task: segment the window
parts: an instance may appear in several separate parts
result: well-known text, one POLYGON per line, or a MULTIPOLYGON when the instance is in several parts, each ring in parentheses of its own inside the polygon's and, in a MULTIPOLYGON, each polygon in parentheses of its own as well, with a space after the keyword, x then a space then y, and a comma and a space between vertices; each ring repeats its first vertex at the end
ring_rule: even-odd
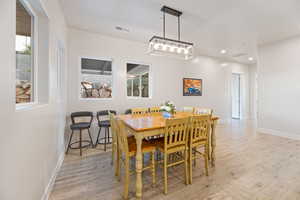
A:
POLYGON ((111 98, 112 96, 112 61, 110 60, 102 60, 85 58, 81 58, 81 89, 80 94, 81 98, 85 98, 86 99, 88 98, 93 99, 98 98, 96 99, 105 98, 111 98))
POLYGON ((131 63, 127 63, 127 96, 130 97, 137 97, 148 98, 149 96, 149 69, 150 69, 149 65, 135 64, 131 63))
POLYGON ((20 0, 16 0, 16 48, 15 46, 16 51, 16 104, 34 102, 34 63, 33 54, 34 50, 33 45, 34 39, 33 35, 34 17, 27 7, 20 0))

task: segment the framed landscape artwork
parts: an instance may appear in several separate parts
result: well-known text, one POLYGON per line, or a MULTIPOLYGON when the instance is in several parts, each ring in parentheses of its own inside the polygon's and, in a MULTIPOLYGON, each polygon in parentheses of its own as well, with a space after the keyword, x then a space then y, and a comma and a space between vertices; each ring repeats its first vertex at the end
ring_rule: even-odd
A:
POLYGON ((185 78, 183 80, 183 96, 202 96, 202 79, 185 78))

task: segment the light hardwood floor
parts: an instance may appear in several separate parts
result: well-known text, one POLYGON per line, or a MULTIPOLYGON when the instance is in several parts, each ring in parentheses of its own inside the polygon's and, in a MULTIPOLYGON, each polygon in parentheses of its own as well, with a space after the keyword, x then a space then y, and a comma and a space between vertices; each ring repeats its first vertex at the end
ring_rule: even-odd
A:
MULTIPOLYGON (((144 184, 143 193, 143 199, 174 200, 274 200, 300 200, 300 141, 296 141, 279 137, 264 134, 256 133, 251 122, 239 122, 235 121, 230 125, 218 125, 217 130, 216 168, 210 168, 208 178, 204 174, 204 160, 199 160, 196 167, 193 171, 193 184, 186 186, 184 183, 184 167, 180 166, 169 169, 169 187, 168 195, 163 195, 163 184, 162 171, 159 166, 157 176, 157 183, 155 187, 151 187, 151 174, 146 171, 143 175, 143 180, 144 184)), ((99 146, 95 149, 91 149, 84 151, 84 155, 81 159, 77 150, 71 150, 69 156, 68 154, 58 175, 49 200, 116 200, 121 199, 123 184, 117 181, 114 175, 113 168, 110 164, 111 152, 103 153, 99 146)), ((135 178, 132 174, 130 186, 130 198, 134 200, 135 178)))

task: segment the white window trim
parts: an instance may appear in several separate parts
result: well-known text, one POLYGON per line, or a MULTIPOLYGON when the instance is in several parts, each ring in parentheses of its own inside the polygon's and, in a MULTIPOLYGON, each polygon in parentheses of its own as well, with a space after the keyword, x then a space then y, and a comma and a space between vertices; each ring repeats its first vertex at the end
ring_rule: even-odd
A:
MULTIPOLYGON (((137 61, 127 60, 125 65, 126 69, 125 68, 126 77, 125 75, 126 79, 126 95, 127 99, 137 100, 140 99, 152 99, 152 65, 149 63, 141 62, 137 61), (127 79, 128 81, 127 74, 127 65, 128 63, 133 64, 141 65, 145 65, 149 66, 149 92, 148 90, 149 94, 149 97, 144 97, 138 96, 140 97, 132 96, 128 96, 127 93, 127 79)), ((141 94, 141 86, 140 88, 140 96, 141 94)), ((141 78, 140 81, 141 83, 141 78)), ((133 87, 132 88, 133 90, 133 87)))
MULTIPOLYGON (((36 106, 40 105, 38 99, 38 91, 37 87, 38 83, 38 56, 38 16, 30 4, 30 3, 24 0, 19 0, 27 11, 28 11, 33 18, 32 21, 33 26, 32 29, 32 35, 33 41, 31 38, 32 54, 32 58, 33 64, 32 69, 33 71, 31 79, 32 79, 33 97, 33 101, 26 103, 18 103, 20 104, 15 103, 15 109, 18 110, 26 110, 31 109, 36 106)), ((16 65, 15 68, 14 79, 16 79, 16 65)), ((14 100, 16 103, 16 94, 14 100)))
POLYGON ((114 62, 112 58, 102 57, 97 57, 85 56, 81 56, 79 57, 78 80, 78 99, 81 101, 109 101, 113 100, 114 96, 114 62), (110 61, 112 64, 112 91, 111 98, 82 98, 81 95, 81 82, 82 78, 81 67, 81 61, 83 58, 90 59, 99 60, 110 61))

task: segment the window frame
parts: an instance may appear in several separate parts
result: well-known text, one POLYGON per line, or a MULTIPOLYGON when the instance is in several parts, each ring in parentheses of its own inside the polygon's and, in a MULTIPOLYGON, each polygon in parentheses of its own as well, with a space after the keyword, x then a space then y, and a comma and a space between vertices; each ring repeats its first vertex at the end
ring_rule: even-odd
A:
MULTIPOLYGON (((126 76, 125 74, 126 79, 125 81, 126 83, 126 87, 125 85, 126 91, 126 95, 127 99, 152 99, 152 64, 143 62, 128 60, 125 63, 125 70, 126 76), (149 86, 148 93, 148 97, 142 97, 141 94, 141 86, 140 89, 140 96, 128 96, 127 93, 127 80, 128 82, 127 73, 127 64, 131 64, 144 65, 149 66, 148 79, 148 88, 149 86)), ((142 74, 140 77, 140 87, 141 85, 142 80, 141 78, 142 74)), ((133 82, 132 80, 132 84, 133 86, 133 82)))
MULTIPOLYGON (((18 0, 29 14, 31 15, 31 41, 30 39, 31 47, 31 59, 32 63, 31 70, 32 68, 31 79, 32 90, 31 99, 34 99, 29 102, 23 103, 16 103, 16 82, 15 80, 15 85, 14 89, 15 89, 14 95, 15 109, 18 110, 26 110, 37 105, 38 105, 38 87, 37 89, 38 81, 38 30, 38 16, 36 12, 34 10, 30 3, 24 0, 18 0)), ((16 69, 16 65, 15 63, 14 74, 14 79, 16 80, 17 71, 16 69)), ((15 52, 15 59, 16 57, 16 49, 15 52)), ((16 32, 15 34, 15 38, 17 36, 16 32)), ((16 24, 16 19, 15 22, 16 24)))
POLYGON ((81 101, 94 101, 113 100, 114 96, 114 64, 114 60, 112 58, 106 57, 97 57, 85 56, 81 56, 79 57, 78 80, 78 99, 81 101), (109 61, 111 62, 112 72, 112 89, 111 98, 82 98, 81 95, 81 85, 82 75, 81 71, 82 67, 81 65, 82 63, 82 59, 89 59, 98 60, 109 61))

